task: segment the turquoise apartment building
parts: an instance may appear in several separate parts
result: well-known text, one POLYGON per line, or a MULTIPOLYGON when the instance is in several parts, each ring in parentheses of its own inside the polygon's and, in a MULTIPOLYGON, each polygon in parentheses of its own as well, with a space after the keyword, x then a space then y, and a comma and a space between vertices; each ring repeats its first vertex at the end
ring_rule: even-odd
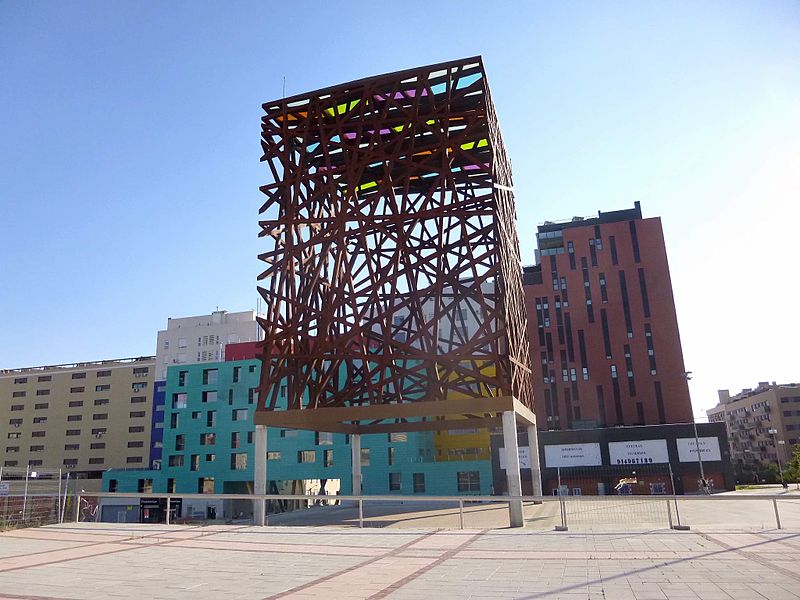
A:
MULTIPOLYGON (((261 361, 253 359, 168 367, 164 391, 162 457, 159 470, 110 470, 103 475, 103 490, 117 492, 218 493, 253 493, 254 443, 253 415, 258 399, 261 361)), ((461 460, 477 454, 442 452, 436 432, 362 435, 362 493, 366 495, 464 495, 489 494, 492 488, 492 468, 488 457, 477 460, 461 460)), ((348 434, 268 428, 268 493, 320 493, 322 485, 327 495, 352 494, 351 453, 348 434)), ((253 510, 250 502, 231 503, 209 498, 208 502, 186 501, 182 508, 184 517, 205 515, 220 518, 249 516, 253 510)), ((123 506, 114 507, 104 500, 103 520, 120 520, 123 506)), ((127 504, 124 511, 130 521, 139 511, 127 504)))

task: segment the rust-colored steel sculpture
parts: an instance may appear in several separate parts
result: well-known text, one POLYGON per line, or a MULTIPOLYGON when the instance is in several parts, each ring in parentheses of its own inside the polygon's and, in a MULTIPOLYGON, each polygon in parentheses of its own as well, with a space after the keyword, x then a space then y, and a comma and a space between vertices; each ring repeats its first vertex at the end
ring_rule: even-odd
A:
POLYGON ((262 377, 255 423, 330 431, 373 432, 452 428, 449 414, 472 418, 477 426, 498 424, 497 412, 532 407, 532 390, 511 172, 479 56, 365 79, 264 104, 262 148, 274 182, 261 188, 267 199, 261 208, 260 236, 268 241, 269 249, 258 257, 267 265, 258 278, 268 312, 259 320, 264 332, 262 377))

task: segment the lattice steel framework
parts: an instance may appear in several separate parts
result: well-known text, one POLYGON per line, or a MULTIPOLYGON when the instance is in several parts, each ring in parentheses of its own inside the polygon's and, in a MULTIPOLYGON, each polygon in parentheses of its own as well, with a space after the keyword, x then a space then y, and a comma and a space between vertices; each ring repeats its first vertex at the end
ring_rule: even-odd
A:
POLYGON ((438 401, 465 407, 448 411, 492 424, 504 397, 525 408, 533 404, 511 171, 479 56, 365 79, 263 104, 262 148, 274 182, 261 188, 267 199, 261 208, 260 235, 270 246, 259 258, 267 265, 258 278, 268 312, 259 321, 265 333, 257 424, 277 424, 277 412, 303 411, 293 426, 340 431, 377 431, 445 428, 442 411, 414 409, 438 401), (376 408, 412 404, 399 411, 376 408), (324 410, 360 407, 357 411, 324 410))

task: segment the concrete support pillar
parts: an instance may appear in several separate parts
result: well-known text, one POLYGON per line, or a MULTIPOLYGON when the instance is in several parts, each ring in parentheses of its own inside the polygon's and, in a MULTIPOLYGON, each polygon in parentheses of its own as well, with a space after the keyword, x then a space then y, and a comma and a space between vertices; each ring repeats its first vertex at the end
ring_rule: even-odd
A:
MULTIPOLYGON (((511 496, 521 496, 522 494, 516 422, 516 416, 514 411, 507 411, 502 413, 503 432, 506 457, 506 473, 508 493, 511 496)), ((509 515, 511 527, 520 527, 524 526, 523 517, 523 506, 521 500, 509 501, 509 515)))
POLYGON ((352 495, 356 496, 361 495, 362 491, 361 449, 361 445, 360 434, 351 434, 350 436, 352 463, 352 495))
MULTIPOLYGON (((254 453, 254 494, 259 495, 267 494, 267 427, 264 425, 256 425, 255 430, 254 453)), ((261 499, 256 499, 253 503, 254 525, 265 526, 265 500, 261 499)))
POLYGON ((532 481, 532 492, 534 496, 542 496, 542 486, 540 460, 538 448, 538 431, 536 425, 529 425, 527 429, 530 460, 530 466, 532 481))

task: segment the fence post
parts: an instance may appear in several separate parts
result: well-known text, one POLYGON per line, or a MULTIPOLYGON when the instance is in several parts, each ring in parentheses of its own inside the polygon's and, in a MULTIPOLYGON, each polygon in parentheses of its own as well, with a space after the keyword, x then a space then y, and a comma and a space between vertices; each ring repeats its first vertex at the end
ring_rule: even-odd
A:
POLYGON ((74 497, 76 497, 75 518, 75 522, 78 523, 80 522, 80 512, 81 496, 82 495, 78 494, 74 497))
POLYGON ((778 508, 777 505, 777 499, 773 498, 772 500, 774 509, 777 526, 777 529, 782 529, 781 525, 778 508))
POLYGON ((363 528, 363 501, 361 497, 359 497, 358 500, 359 525, 360 528, 363 528))
POLYGON ((62 475, 61 468, 59 468, 58 475, 58 490, 57 507, 57 511, 56 516, 60 523, 61 507, 61 495, 62 479, 62 475))
POLYGON ((460 529, 464 530, 464 515, 463 511, 464 505, 463 499, 459 499, 459 513, 460 529))
POLYGON ((29 464, 26 468, 26 473, 24 491, 23 505, 22 514, 22 522, 26 521, 27 497, 30 468, 29 464))
POLYGON ((170 508, 171 500, 169 496, 167 496, 166 501, 166 514, 165 521, 166 525, 170 525, 170 508))
POLYGON ((555 531, 568 531, 567 521, 566 514, 566 507, 564 499, 559 484, 559 491, 558 498, 560 510, 561 521, 561 525, 557 525, 555 528, 555 531))
POLYGON ((669 499, 667 499, 666 502, 667 511, 668 515, 668 524, 670 529, 673 529, 673 522, 671 512, 671 507, 669 499))

